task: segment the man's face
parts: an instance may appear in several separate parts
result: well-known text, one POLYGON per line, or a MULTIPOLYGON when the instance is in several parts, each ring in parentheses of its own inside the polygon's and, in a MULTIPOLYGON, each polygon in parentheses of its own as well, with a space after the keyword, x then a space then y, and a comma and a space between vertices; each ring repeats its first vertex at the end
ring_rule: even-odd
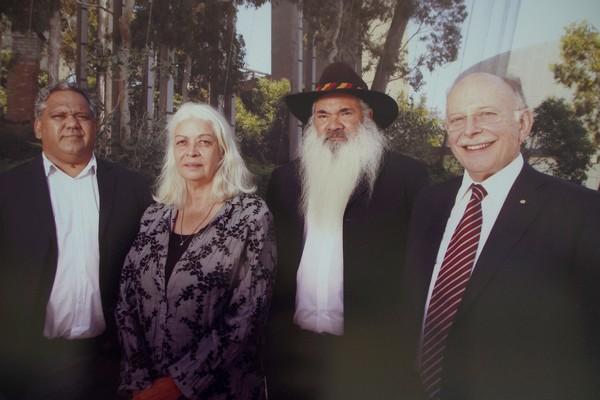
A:
POLYGON ((34 126, 36 137, 42 141, 42 148, 47 157, 55 163, 74 164, 88 162, 92 155, 96 136, 96 124, 86 100, 81 94, 70 90, 60 90, 52 93, 46 101, 46 107, 40 116, 35 122, 34 126))
POLYGON ((359 99, 354 96, 336 93, 322 97, 315 102, 313 108, 313 123, 318 136, 324 140, 330 147, 348 141, 349 136, 356 135, 358 131, 358 126, 363 122, 363 115, 361 105, 359 99))
POLYGON ((473 180, 480 182, 499 171, 517 157, 521 144, 529 134, 533 120, 531 112, 525 109, 519 99, 508 85, 498 77, 490 74, 470 74, 457 83, 450 93, 447 100, 447 117, 448 143, 454 155, 469 174, 473 180))

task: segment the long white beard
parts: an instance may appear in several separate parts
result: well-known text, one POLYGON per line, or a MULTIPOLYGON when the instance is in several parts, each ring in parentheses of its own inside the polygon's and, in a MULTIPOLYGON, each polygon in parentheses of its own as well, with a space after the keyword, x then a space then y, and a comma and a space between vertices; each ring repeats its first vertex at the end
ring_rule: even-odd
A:
POLYGON ((382 157, 386 144, 385 138, 372 120, 366 119, 363 123, 358 126, 356 134, 349 134, 347 142, 338 143, 325 141, 323 137, 318 137, 313 125, 309 125, 305 133, 305 137, 302 143, 301 163, 302 195, 302 211, 306 218, 323 227, 336 225, 340 222, 349 199, 360 182, 365 179, 371 192, 378 175, 382 157))
POLYGON ((372 121, 362 124, 355 135, 348 136, 347 142, 333 144, 317 136, 313 126, 308 126, 302 146, 301 171, 303 186, 302 206, 305 217, 305 243, 297 275, 296 308, 293 321, 302 328, 311 331, 336 335, 342 335, 344 331, 343 268, 343 216, 348 201, 356 187, 364 177, 369 185, 371 192, 377 177, 385 144, 385 140, 372 121))

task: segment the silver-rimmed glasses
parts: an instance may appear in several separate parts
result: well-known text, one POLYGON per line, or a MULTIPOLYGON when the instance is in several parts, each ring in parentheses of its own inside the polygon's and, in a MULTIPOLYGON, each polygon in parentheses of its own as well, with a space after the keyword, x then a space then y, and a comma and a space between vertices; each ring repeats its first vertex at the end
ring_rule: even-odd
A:
MULTIPOLYGON (((477 124, 478 127, 490 127, 502 121, 506 115, 494 109, 481 109, 483 110, 478 110, 470 114, 453 114, 446 119, 445 126, 448 132, 456 132, 464 130, 467 126, 468 118, 472 118, 474 124, 477 124)), ((519 109, 513 110, 513 116, 517 121, 523 111, 527 110, 527 108, 521 108, 519 109)))

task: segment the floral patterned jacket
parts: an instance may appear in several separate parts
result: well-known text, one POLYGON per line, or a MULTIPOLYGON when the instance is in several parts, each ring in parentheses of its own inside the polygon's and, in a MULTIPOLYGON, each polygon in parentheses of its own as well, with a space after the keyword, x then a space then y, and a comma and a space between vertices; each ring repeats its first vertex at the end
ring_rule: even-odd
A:
POLYGON ((146 388, 158 377, 171 376, 187 399, 264 399, 265 387, 261 356, 263 329, 270 303, 275 261, 275 246, 272 225, 272 217, 265 203, 256 195, 239 195, 225 203, 215 218, 192 239, 189 246, 175 266, 167 284, 164 272, 170 231, 176 214, 174 209, 161 204, 152 204, 146 211, 141 221, 140 230, 124 264, 116 315, 123 355, 120 392, 127 393, 146 388))

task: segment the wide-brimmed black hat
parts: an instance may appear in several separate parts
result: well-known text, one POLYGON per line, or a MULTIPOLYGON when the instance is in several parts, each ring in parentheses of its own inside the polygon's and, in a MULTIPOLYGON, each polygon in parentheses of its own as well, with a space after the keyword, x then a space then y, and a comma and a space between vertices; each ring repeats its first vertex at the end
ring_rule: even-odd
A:
POLYGON ((321 97, 334 93, 346 93, 357 97, 369 105, 373 111, 373 121, 381 128, 385 128, 391 124, 396 118, 398 114, 398 107, 396 101, 385 93, 369 90, 367 85, 355 71, 349 66, 342 62, 337 62, 329 65, 325 68, 316 87, 315 91, 297 93, 285 96, 285 101, 291 112, 303 123, 307 123, 312 113, 312 107, 314 102, 321 97))

